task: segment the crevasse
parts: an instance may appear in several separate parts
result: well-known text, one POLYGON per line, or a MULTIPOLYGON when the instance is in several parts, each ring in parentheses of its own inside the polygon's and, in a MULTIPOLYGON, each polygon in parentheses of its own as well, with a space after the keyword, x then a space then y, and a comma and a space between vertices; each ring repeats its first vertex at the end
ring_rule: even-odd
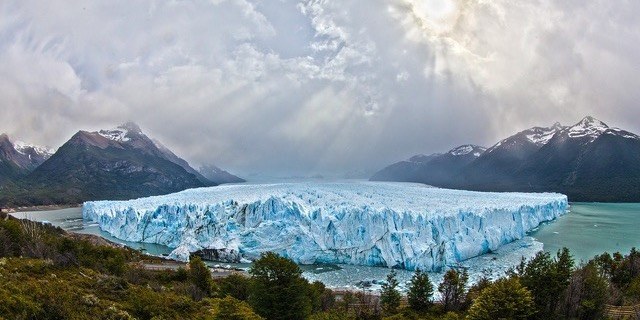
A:
POLYGON ((241 261, 257 259, 262 252, 273 251, 303 264, 320 263, 334 263, 405 268, 433 271, 497 249, 503 245, 524 237, 526 233, 543 222, 553 220, 568 210, 567 197, 561 194, 487 193, 433 188, 423 185, 402 183, 346 182, 342 183, 289 183, 262 185, 237 185, 187 190, 176 194, 125 201, 108 201, 86 202, 83 207, 83 217, 98 223, 101 229, 118 238, 127 241, 156 243, 175 248, 171 257, 186 261, 191 253, 201 250, 212 252, 222 260, 241 261))

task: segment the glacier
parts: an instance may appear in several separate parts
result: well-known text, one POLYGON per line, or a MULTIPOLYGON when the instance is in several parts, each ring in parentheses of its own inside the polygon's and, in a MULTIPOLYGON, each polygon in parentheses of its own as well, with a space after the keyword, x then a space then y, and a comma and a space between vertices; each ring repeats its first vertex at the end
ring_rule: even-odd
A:
POLYGON ((192 189, 173 194, 125 201, 97 201, 83 203, 83 218, 97 223, 102 230, 121 240, 162 244, 174 249, 169 257, 186 261, 193 252, 205 252, 221 261, 244 262, 256 259, 264 252, 272 251, 289 258, 300 264, 329 263, 391 267, 412 270, 418 268, 427 271, 438 271, 466 260, 496 250, 504 245, 525 237, 528 232, 544 222, 553 220, 568 211, 569 204, 565 195, 553 193, 489 193, 435 188, 420 184, 377 182, 307 182, 303 183, 245 184, 192 189))

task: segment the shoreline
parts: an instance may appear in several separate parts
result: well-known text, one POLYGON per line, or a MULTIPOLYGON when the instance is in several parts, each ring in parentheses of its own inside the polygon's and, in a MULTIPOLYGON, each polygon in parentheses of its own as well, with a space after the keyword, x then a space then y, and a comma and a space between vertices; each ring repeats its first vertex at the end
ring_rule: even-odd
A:
POLYGON ((5 213, 23 212, 27 212, 48 211, 59 210, 73 208, 77 208, 82 207, 82 204, 70 204, 66 205, 43 205, 39 206, 19 207, 2 209, 5 213))

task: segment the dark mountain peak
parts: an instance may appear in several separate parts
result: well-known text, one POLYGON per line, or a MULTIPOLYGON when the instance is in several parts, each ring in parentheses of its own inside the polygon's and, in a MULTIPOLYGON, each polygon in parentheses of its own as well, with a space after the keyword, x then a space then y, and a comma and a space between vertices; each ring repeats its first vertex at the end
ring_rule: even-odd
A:
POLYGON ((2 133, 1 135, 0 133, 0 141, 9 141, 9 138, 7 134, 6 133, 2 133))
POLYGON ((466 145, 459 146, 448 151, 447 154, 449 154, 455 156, 462 156, 466 155, 471 154, 475 157, 479 157, 481 155, 486 151, 486 148, 479 146, 470 144, 466 144, 466 145))

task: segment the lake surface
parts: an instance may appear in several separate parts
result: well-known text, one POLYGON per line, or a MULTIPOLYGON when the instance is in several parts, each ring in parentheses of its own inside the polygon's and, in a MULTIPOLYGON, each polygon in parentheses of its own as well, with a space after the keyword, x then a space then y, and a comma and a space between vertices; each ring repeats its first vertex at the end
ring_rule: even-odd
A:
POLYGON ((563 247, 569 248, 575 259, 586 261, 605 251, 611 253, 618 251, 627 254, 632 247, 640 247, 640 203, 571 203, 570 213, 542 226, 535 232, 531 233, 532 237, 543 243, 545 251, 554 253, 563 247))
MULTIPOLYGON (((544 246, 544 250, 554 253, 563 247, 568 247, 576 259, 585 261, 602 252, 627 252, 633 247, 640 247, 640 203, 630 204, 572 203, 569 213, 555 221, 543 225, 529 237, 505 246, 496 252, 471 259, 462 264, 469 269, 472 280, 484 276, 494 278, 503 275, 508 266, 516 265, 522 256, 530 256, 544 246)), ((72 232, 99 235, 111 241, 144 251, 149 254, 160 256, 171 252, 171 248, 155 244, 128 242, 117 239, 100 230, 96 223, 83 220, 81 207, 49 211, 38 211, 11 213, 15 217, 50 223, 72 232)), ((355 289, 378 290, 381 282, 389 271, 385 268, 339 265, 312 265, 303 267, 305 277, 323 282, 329 287, 355 289)), ((412 271, 398 270, 398 279, 403 287, 411 277, 412 271)), ((436 284, 443 275, 434 272, 431 277, 436 284)), ((246 268, 250 265, 229 264, 235 267, 246 268)))

